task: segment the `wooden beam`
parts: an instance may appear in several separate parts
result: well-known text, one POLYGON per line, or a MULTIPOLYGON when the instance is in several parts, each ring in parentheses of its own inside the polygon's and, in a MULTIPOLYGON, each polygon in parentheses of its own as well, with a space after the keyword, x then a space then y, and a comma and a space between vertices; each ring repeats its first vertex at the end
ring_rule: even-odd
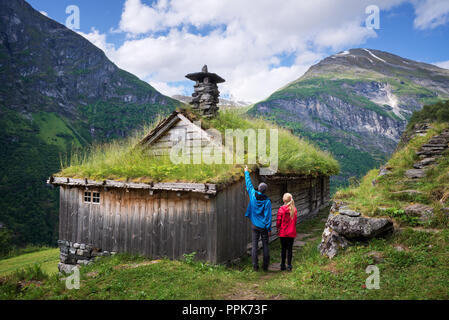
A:
POLYGON ((187 183, 155 183, 149 184, 143 183, 123 182, 111 180, 105 180, 101 182, 85 179, 76 179, 61 177, 54 177, 46 182, 56 186, 64 185, 67 186, 90 188, 102 187, 115 188, 120 188, 128 190, 132 189, 151 190, 158 190, 175 191, 179 192, 183 191, 201 193, 215 195, 219 191, 216 184, 187 183))

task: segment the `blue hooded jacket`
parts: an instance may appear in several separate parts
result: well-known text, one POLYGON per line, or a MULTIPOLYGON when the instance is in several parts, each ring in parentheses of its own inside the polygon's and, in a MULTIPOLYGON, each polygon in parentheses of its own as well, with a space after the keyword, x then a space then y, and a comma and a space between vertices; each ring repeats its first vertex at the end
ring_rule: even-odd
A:
POLYGON ((249 204, 245 216, 250 218, 251 221, 254 226, 265 229, 271 232, 272 216, 272 208, 271 201, 266 195, 259 192, 255 190, 252 184, 249 172, 245 172, 245 178, 247 191, 249 195, 249 204))

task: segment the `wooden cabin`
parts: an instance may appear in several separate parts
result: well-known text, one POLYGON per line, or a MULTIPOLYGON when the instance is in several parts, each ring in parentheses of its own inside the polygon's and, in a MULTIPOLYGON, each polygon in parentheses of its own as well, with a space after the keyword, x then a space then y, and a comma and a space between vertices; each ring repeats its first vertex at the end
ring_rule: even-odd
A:
MULTIPOLYGON (((106 180, 97 181, 57 177, 52 177, 48 182, 60 188, 59 234, 61 253, 61 265, 69 265, 89 263, 94 257, 119 252, 138 254, 153 258, 167 257, 171 259, 182 258, 184 254, 195 252, 197 258, 214 263, 223 263, 240 257, 246 253, 251 243, 250 221, 245 216, 248 200, 244 179, 227 185, 188 183, 137 183, 106 180)), ((283 175, 261 176, 255 171, 251 175, 254 186, 263 181, 268 184, 267 194, 272 201, 273 229, 271 240, 276 238, 276 216, 278 209, 282 204, 282 195, 289 191, 294 197, 299 215, 298 221, 304 221, 315 214, 330 201, 329 177, 323 176, 314 177, 301 175, 283 175)), ((214 136, 204 130, 184 113, 178 111, 165 118, 140 144, 153 154, 163 154, 172 148, 173 140, 170 136, 177 130, 186 130, 192 139, 218 142, 214 136)))

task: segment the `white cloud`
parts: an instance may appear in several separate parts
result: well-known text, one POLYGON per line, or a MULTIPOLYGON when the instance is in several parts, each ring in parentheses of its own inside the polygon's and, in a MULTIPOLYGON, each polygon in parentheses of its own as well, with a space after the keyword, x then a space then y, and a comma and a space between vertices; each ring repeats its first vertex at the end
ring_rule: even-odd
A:
POLYGON ((150 85, 154 87, 157 90, 165 95, 170 96, 179 95, 183 95, 185 94, 185 90, 184 86, 180 85, 172 86, 164 82, 159 82, 149 81, 150 85))
MULTIPOLYGON (((192 86, 170 85, 169 83, 184 81, 187 73, 199 71, 204 64, 208 64, 210 71, 218 73, 228 81, 219 87, 223 95, 231 95, 237 99, 255 102, 265 98, 274 91, 301 76, 311 65, 330 53, 363 44, 368 39, 377 36, 375 30, 364 28, 365 9, 373 0, 346 0, 344 6, 338 1, 330 0, 310 1, 285 0, 281 2, 269 0, 179 0, 175 1, 159 0, 150 5, 138 0, 126 0, 118 27, 110 31, 114 33, 121 32, 126 33, 126 40, 117 48, 107 43, 106 34, 101 34, 95 29, 84 36, 100 48, 120 67, 146 80, 163 93, 171 95, 193 90, 192 86)), ((429 28, 445 20, 443 1, 429 0, 408 0, 413 2, 416 12, 415 28, 429 28)), ((378 0, 376 4, 380 7, 382 14, 407 0, 378 0)))
POLYGON ((359 25, 357 21, 350 23, 348 23, 337 29, 333 29, 323 30, 322 32, 318 33, 315 39, 315 43, 320 46, 331 47, 334 51, 338 51, 339 49, 346 48, 349 46, 358 45, 364 43, 368 38, 377 37, 376 33, 373 29, 369 29, 359 25))
POLYGON ((428 29, 432 29, 438 26, 445 24, 449 21, 449 0, 412 0, 415 7, 415 11, 416 17, 414 21, 414 27, 421 30, 428 29))
POLYGON ((78 34, 82 35, 84 37, 96 46, 102 50, 108 55, 112 54, 115 50, 113 45, 107 42, 106 36, 105 34, 101 34, 97 29, 93 27, 91 30, 91 32, 87 34, 82 32, 78 32, 78 34))
POLYGON ((433 64, 441 68, 449 69, 449 60, 447 61, 445 61, 434 63, 433 64))

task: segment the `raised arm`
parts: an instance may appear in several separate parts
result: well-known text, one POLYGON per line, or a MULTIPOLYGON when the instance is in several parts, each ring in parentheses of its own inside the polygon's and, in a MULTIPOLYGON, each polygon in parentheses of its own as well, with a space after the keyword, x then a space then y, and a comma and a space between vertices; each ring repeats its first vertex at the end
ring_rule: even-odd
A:
POLYGON ((249 172, 247 167, 245 167, 245 176, 246 188, 248 193, 251 200, 254 200, 255 198, 255 190, 252 184, 252 183, 249 172))

